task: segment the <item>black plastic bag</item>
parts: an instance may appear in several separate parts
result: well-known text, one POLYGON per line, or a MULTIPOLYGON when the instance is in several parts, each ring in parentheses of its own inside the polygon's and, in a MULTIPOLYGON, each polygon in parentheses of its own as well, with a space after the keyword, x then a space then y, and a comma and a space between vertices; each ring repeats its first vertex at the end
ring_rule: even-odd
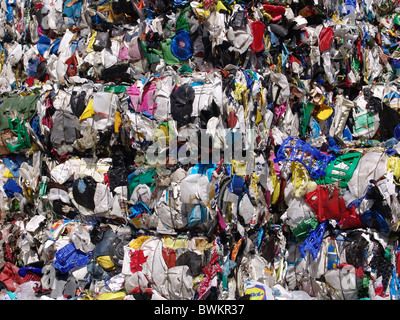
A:
POLYGON ((86 177, 78 179, 73 183, 72 193, 73 193, 74 200, 80 205, 88 209, 93 210, 94 210, 95 206, 94 200, 94 196, 96 189, 96 181, 90 176, 86 176, 86 177))

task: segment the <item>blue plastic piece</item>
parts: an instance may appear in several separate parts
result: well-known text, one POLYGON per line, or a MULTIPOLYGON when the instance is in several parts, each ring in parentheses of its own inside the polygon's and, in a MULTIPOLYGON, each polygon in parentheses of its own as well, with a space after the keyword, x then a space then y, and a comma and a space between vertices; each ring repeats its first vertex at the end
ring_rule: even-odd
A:
POLYGON ((15 178, 18 178, 19 176, 20 168, 21 164, 25 161, 24 158, 18 155, 15 158, 14 156, 6 157, 2 158, 3 163, 15 178))
POLYGON ((353 0, 347 0, 345 1, 345 5, 346 13, 349 14, 353 14, 355 12, 356 6, 357 1, 353 0))
POLYGON ((84 180, 82 179, 80 179, 78 183, 77 189, 78 187, 79 192, 83 194, 84 193, 86 189, 86 185, 84 180))
POLYGON ((374 210, 367 210, 360 215, 360 218, 361 222, 370 228, 374 228, 383 233, 388 233, 389 231, 389 227, 387 223, 380 213, 374 210))
POLYGON ((261 226, 255 229, 255 231, 256 231, 258 235, 257 238, 257 243, 256 245, 258 249, 259 249, 264 236, 264 228, 262 228, 261 226))
POLYGON ((22 277, 25 277, 28 272, 29 271, 30 271, 36 274, 40 275, 42 274, 42 270, 41 268, 29 267, 23 267, 18 270, 18 275, 22 277))
POLYGON ((236 175, 234 175, 231 182, 229 186, 229 191, 239 196, 241 196, 243 192, 244 180, 243 178, 236 175))
POLYGON ((400 282, 397 274, 395 269, 393 269, 392 273, 392 277, 390 283, 390 292, 391 300, 400 300, 400 282))
POLYGON ((199 204, 194 206, 189 216, 188 223, 188 227, 193 227, 197 225, 206 220, 207 216, 207 208, 199 204))
POLYGON ((305 240, 299 247, 300 252, 302 257, 305 258, 306 256, 306 252, 307 250, 311 253, 313 261, 318 255, 323 238, 328 222, 328 220, 326 220, 322 223, 314 230, 309 231, 309 235, 305 240))
POLYGON ((336 269, 339 263, 339 259, 338 255, 336 251, 336 248, 331 242, 328 247, 328 251, 327 255, 328 257, 327 265, 327 269, 330 270, 336 269))
POLYGON ((27 75, 27 77, 35 77, 35 76, 37 69, 38 66, 40 62, 40 57, 34 57, 30 59, 29 59, 28 63, 28 67, 26 71, 27 75))
POLYGON ((398 140, 400 140, 400 124, 398 124, 395 128, 393 133, 395 138, 398 140))
POLYGON ((44 56, 47 50, 48 51, 50 49, 51 45, 51 39, 45 36, 40 36, 40 37, 37 43, 37 49, 41 55, 42 56, 44 56))
POLYGON ((33 130, 37 136, 38 137, 40 137, 40 130, 39 117, 37 114, 31 121, 31 126, 33 130))
POLYGON ((310 122, 312 129, 312 138, 315 139, 319 137, 320 135, 321 130, 319 125, 317 121, 313 118, 310 119, 311 124, 310 122))
POLYGON ((190 170, 189 174, 201 174, 207 176, 208 180, 211 181, 212 175, 212 173, 216 170, 218 166, 215 164, 204 164, 200 163, 195 165, 194 165, 192 169, 190 170))
POLYGON ((270 40, 273 47, 274 47, 278 46, 280 42, 279 41, 278 37, 271 31, 270 32, 270 40))
POLYGON ((7 12, 6 16, 7 22, 8 22, 13 20, 14 18, 13 11, 13 7, 15 3, 15 1, 13 1, 12 5, 8 0, 7 2, 7 6, 6 4, 7 12))
POLYGON ((142 202, 141 201, 134 205, 130 209, 132 213, 129 216, 129 218, 133 219, 134 218, 140 217, 145 212, 151 214, 151 212, 147 206, 142 202))
POLYGON ((398 143, 398 140, 393 137, 385 141, 382 145, 384 148, 388 148, 385 152, 385 154, 389 156, 393 155, 397 153, 395 149, 392 148, 394 145, 398 143))
POLYGON ((281 161, 296 161, 302 163, 309 173, 311 178, 318 179, 326 175, 326 169, 329 163, 335 159, 335 155, 326 154, 321 152, 316 148, 306 143, 300 139, 293 137, 289 137, 284 140, 280 147, 274 160, 275 163, 281 161))
POLYGON ((341 150, 339 146, 337 144, 333 137, 328 136, 330 137, 328 137, 329 150, 330 150, 337 154, 341 154, 341 150))
POLYGON ((244 76, 247 84, 247 88, 251 89, 250 90, 250 94, 252 93, 253 85, 254 81, 253 80, 249 74, 246 70, 242 69, 243 73, 244 76))
POLYGON ((353 137, 351 132, 348 126, 346 126, 343 132, 342 139, 344 142, 348 142, 353 141, 353 137))
POLYGON ((222 273, 226 276, 224 277, 228 277, 231 272, 237 265, 237 263, 229 259, 229 256, 226 261, 223 265, 221 269, 222 269, 222 273))
POLYGON ((14 194, 17 193, 23 194, 23 190, 22 189, 17 183, 14 179, 9 178, 5 184, 3 186, 4 191, 7 197, 14 197, 14 194))
POLYGON ((76 249, 73 243, 71 242, 57 251, 55 254, 55 260, 53 264, 54 267, 64 274, 77 267, 81 267, 86 266, 89 262, 93 252, 85 253, 76 249))
POLYGON ((179 30, 172 39, 171 42, 171 50, 172 54, 180 60, 186 60, 190 58, 193 54, 193 46, 192 41, 190 38, 190 34, 188 31, 184 30, 179 30))
POLYGON ((69 0, 71 1, 66 1, 64 2, 63 13, 66 16, 76 23, 80 17, 81 13, 82 3, 83 2, 79 1, 75 3, 71 6, 67 6, 67 4, 68 4, 74 0, 69 0))
POLYGON ((61 39, 54 40, 51 44, 50 49, 50 53, 53 54, 57 54, 60 44, 62 39, 60 38, 61 39))

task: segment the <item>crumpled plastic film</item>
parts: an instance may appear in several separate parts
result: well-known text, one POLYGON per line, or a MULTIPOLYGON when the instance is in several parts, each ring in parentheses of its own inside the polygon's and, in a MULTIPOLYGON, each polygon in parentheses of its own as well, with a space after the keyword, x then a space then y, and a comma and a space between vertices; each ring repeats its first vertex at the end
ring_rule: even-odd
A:
POLYGON ((7 1, 0 8, 0 300, 399 300, 400 130, 400 1, 304 1, 280 0, 264 1, 68 0, 7 1))

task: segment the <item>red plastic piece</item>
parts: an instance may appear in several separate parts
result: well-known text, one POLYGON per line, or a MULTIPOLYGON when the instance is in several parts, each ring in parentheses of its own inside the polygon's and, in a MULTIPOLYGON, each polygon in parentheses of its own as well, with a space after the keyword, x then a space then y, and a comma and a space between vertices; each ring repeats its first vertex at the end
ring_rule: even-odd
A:
POLYGON ((344 199, 339 196, 337 187, 322 185, 318 185, 315 190, 305 195, 304 199, 316 213, 316 218, 320 223, 328 219, 339 220, 339 226, 341 229, 345 229, 362 226, 362 223, 355 211, 355 207, 351 207, 347 208, 344 199))
POLYGON ((321 53, 329 49, 331 46, 334 36, 334 32, 332 27, 327 27, 329 28, 323 28, 320 33, 319 38, 319 48, 321 53))
POLYGON ((264 4, 263 5, 264 10, 268 12, 271 16, 273 22, 274 21, 275 22, 280 20, 281 19, 283 14, 285 14, 285 7, 281 6, 264 4))
POLYGON ((264 44, 263 37, 265 29, 265 24, 261 21, 252 21, 250 25, 252 32, 253 37, 253 41, 251 45, 251 47, 255 52, 259 52, 263 50, 264 48, 264 44))

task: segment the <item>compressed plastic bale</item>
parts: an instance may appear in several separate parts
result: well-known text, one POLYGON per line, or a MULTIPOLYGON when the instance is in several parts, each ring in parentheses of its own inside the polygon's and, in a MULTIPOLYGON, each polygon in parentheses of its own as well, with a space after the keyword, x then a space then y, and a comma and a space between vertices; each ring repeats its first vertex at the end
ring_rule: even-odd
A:
MULTIPOLYGON (((123 299, 149 298, 153 300, 171 298, 231 299, 260 297, 270 287, 275 298, 302 299, 389 299, 397 296, 396 279, 382 260, 390 257, 358 240, 347 247, 355 232, 360 232, 362 239, 377 242, 393 254, 397 251, 386 231, 396 232, 398 216, 397 191, 398 176, 393 157, 397 158, 398 95, 395 83, 399 73, 397 8, 369 1, 363 7, 349 0, 340 7, 326 1, 317 7, 301 3, 257 4, 250 9, 250 3, 163 1, 133 3, 124 0, 87 7, 79 1, 56 1, 52 7, 47 0, 31 9, 32 16, 17 19, 16 12, 28 12, 25 2, 6 3, 0 30, 5 45, 0 50, 2 61, 0 80, 2 108, 9 105, 7 93, 16 90, 25 99, 34 91, 40 95, 31 112, 37 114, 38 127, 32 122, 32 150, 20 155, 24 163, 20 172, 10 167, 0 181, 1 220, 18 228, 28 227, 27 233, 9 235, 5 224, 1 255, 15 263, 14 236, 18 239, 21 263, 39 258, 49 264, 55 252, 72 239, 77 243, 76 223, 56 221, 47 214, 51 209, 57 217, 78 219, 84 228, 98 230, 98 226, 120 230, 123 223, 150 234, 154 232, 180 256, 193 251, 200 253, 206 268, 200 262, 192 283, 181 292, 175 290, 176 276, 171 274, 172 283, 149 271, 147 277, 123 263, 123 274, 136 277, 125 296, 112 292, 123 299), (173 167, 158 163, 157 173, 142 182, 140 173, 147 172, 154 165, 143 153, 155 143, 165 142, 164 155, 176 155, 181 145, 168 149, 167 143, 184 133, 204 129, 211 135, 213 148, 223 150, 229 143, 224 126, 246 134, 246 142, 255 141, 255 155, 263 155, 268 166, 248 161, 246 167, 228 159, 223 152, 215 159, 216 169, 185 189, 190 166, 182 162, 173 167), (297 259, 292 254, 323 221, 329 221, 329 241, 325 238, 315 259, 297 259), (287 137, 299 138, 314 149, 306 147, 302 165, 296 159, 289 164, 280 158, 287 137), (335 280, 344 274, 333 271, 343 268, 344 263, 355 265, 356 283, 344 296, 335 280), (54 112, 69 113, 78 119, 75 135, 63 132, 54 112), (98 186, 94 195, 79 199, 76 183, 90 175, 98 186), (180 44, 194 49, 185 51, 185 62, 172 54, 171 40, 178 31, 187 31, 180 44), (211 247, 219 252, 223 273, 213 277, 207 259, 211 257, 211 247), (113 92, 113 102, 104 104, 105 114, 96 106, 98 96, 113 92), (46 222, 52 229, 47 233, 51 239, 37 247, 29 245, 39 239, 46 222), (30 170, 32 151, 44 155, 43 166, 30 170), (194 90, 194 99, 190 109, 191 97, 174 96, 183 85, 194 90), (368 161, 370 151, 384 154, 388 161, 368 161), (355 151, 365 159, 361 166, 345 156, 355 151), (244 283, 255 280, 259 286, 246 297, 244 283), (265 24, 265 32, 252 35, 250 25, 265 24), (112 157, 112 168, 92 165, 112 157), (317 154, 329 160, 327 166, 315 162, 317 154), (206 244, 196 236, 212 237, 216 242, 206 244), (11 191, 7 178, 16 183, 18 192, 11 191), (95 209, 84 207, 93 196, 95 209), (42 216, 48 219, 38 225, 36 219, 42 216), (59 143, 57 133, 69 142, 59 143), (362 275, 361 264, 371 273, 362 275), (94 161, 75 161, 86 156, 94 161), (370 255, 361 259, 364 248, 370 255), (208 218, 201 222, 205 209, 208 218), (20 217, 30 219, 24 225, 20 217), (274 151, 279 159, 274 163, 274 151), (151 275, 158 280, 149 282, 151 275), (251 46, 254 39, 259 46, 251 46), (122 153, 125 160, 117 160, 122 153)), ((88 280, 80 279, 89 291, 72 298, 93 299, 104 293, 107 274, 99 263, 89 264, 88 280)), ((42 297, 72 299, 70 289, 64 290, 66 282, 58 279, 51 289, 45 288, 42 297)), ((173 264, 165 256, 166 248, 162 246, 161 254, 169 271, 173 264)), ((132 245, 138 251, 143 243, 139 236, 132 245)), ((192 142, 184 145, 183 150, 199 147, 192 142)), ((112 257, 104 249, 102 257, 112 257)))

